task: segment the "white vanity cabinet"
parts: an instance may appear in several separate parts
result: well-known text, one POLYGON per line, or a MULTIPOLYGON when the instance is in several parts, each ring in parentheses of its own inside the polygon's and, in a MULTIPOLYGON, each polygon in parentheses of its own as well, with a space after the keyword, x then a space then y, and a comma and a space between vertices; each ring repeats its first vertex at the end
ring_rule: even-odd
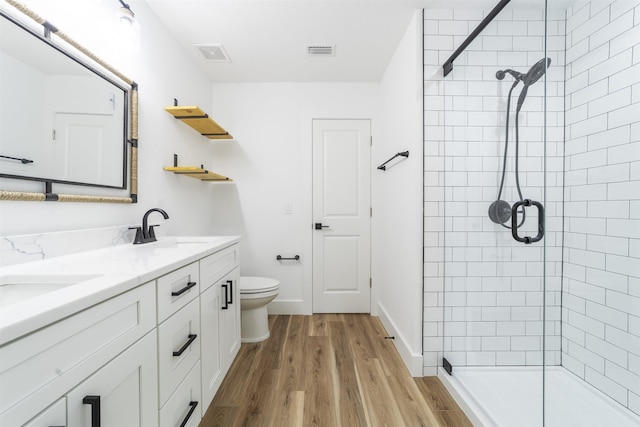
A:
POLYGON ((110 411, 121 412, 122 408, 112 405, 114 389, 127 390, 127 399, 137 406, 130 408, 138 413, 141 421, 157 419, 157 369, 155 325, 156 321, 155 283, 151 282, 129 291, 0 347, 0 426, 80 425, 88 426, 80 412, 90 414, 91 408, 81 402, 88 395, 97 396, 104 392, 102 415, 103 419, 110 419, 110 411), (57 424, 63 407, 69 417, 64 424, 57 424), (100 382, 105 375, 115 382, 108 385, 100 382), (130 369, 118 369, 125 365, 130 369), (137 375, 130 375, 136 369, 137 375), (132 379, 141 383, 131 383, 132 379))
MULTIPOLYGON (((239 243, 237 238, 231 238, 226 247, 199 251, 179 262, 175 262, 140 273, 139 280, 147 283, 132 286, 71 315, 57 320, 0 346, 0 426, 47 427, 51 426, 94 427, 98 418, 100 427, 197 426, 212 400, 240 347, 239 243)), ((161 260, 169 259, 161 249, 161 260)), ((154 253, 148 246, 145 253, 154 253)))

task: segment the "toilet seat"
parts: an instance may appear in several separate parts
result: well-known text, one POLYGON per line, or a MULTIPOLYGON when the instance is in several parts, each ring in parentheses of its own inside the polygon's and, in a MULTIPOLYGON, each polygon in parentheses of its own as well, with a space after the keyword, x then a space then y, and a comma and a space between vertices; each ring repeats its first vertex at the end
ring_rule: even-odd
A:
POLYGON ((259 277, 245 276, 241 276, 239 280, 239 289, 241 295, 246 295, 267 293, 279 290, 279 281, 275 279, 269 278, 259 277))

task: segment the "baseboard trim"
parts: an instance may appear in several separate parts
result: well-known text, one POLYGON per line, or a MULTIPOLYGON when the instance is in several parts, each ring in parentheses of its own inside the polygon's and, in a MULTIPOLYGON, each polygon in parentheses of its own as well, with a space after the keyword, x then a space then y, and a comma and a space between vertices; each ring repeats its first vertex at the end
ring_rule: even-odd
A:
POLYGON ((422 377, 423 371, 423 359, 421 354, 416 354, 412 353, 403 336, 399 332, 382 304, 378 303, 379 313, 379 317, 388 334, 395 337, 393 341, 402 359, 410 373, 413 377, 422 377))
POLYGON ((308 315, 312 314, 310 306, 307 309, 305 301, 301 300, 290 300, 280 301, 274 300, 267 306, 269 314, 280 315, 308 315))

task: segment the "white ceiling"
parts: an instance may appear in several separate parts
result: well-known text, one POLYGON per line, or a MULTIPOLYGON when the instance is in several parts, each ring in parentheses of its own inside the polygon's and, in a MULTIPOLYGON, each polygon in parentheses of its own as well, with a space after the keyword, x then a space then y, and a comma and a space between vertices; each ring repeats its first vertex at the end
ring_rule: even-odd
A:
MULTIPOLYGON (((152 10, 183 47, 201 66, 213 82, 379 82, 415 11, 425 7, 468 7, 492 9, 499 0, 438 1, 434 0, 145 0, 152 10), (197 44, 222 44, 231 60, 229 63, 208 62, 194 46, 197 44), (335 57, 310 57, 305 54, 307 44, 336 44, 335 57)), ((508 6, 516 5, 528 0, 516 0, 508 6)))

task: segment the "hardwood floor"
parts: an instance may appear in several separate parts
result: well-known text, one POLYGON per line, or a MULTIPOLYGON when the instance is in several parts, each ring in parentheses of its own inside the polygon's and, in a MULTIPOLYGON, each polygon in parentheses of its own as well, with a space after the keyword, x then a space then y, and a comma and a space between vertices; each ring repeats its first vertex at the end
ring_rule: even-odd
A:
POLYGON ((201 422, 199 427, 230 426, 325 426, 329 427, 382 426, 471 426, 469 421, 448 393, 437 377, 411 378, 390 339, 385 339, 386 333, 378 318, 359 314, 331 314, 307 316, 270 316, 271 338, 260 343, 242 345, 238 356, 201 422))

